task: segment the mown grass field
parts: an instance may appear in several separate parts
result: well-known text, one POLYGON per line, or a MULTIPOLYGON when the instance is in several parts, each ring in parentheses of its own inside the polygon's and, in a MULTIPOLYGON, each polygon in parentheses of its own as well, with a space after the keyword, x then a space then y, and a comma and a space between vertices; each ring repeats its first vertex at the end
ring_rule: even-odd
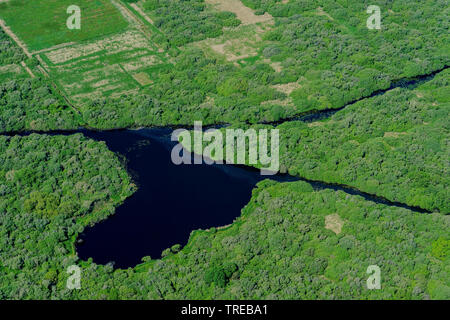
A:
POLYGON ((77 42, 119 32, 125 29, 128 23, 121 15, 119 11, 109 0, 81 0, 77 1, 69 0, 41 0, 37 1, 19 0, 12 0, 0 4, 0 16, 14 31, 17 35, 28 47, 30 51, 36 51, 52 47, 59 44, 71 42, 77 42), (66 11, 70 5, 78 5, 81 10, 81 30, 69 30, 65 24, 69 16, 66 11))
POLYGON ((159 52, 156 46, 138 30, 131 28, 124 32, 111 35, 95 41, 87 41, 39 54, 39 57, 53 79, 57 82, 61 89, 67 93, 71 100, 78 104, 112 95, 117 96, 127 93, 137 93, 141 88, 152 84, 157 76, 157 70, 165 64, 166 58, 164 53, 159 52))

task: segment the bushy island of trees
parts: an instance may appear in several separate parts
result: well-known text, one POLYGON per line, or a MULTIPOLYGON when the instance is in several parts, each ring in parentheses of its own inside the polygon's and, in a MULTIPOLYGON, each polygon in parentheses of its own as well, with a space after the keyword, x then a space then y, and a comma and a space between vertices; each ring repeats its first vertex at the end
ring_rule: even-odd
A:
POLYGON ((53 136, 32 134, 24 137, 17 136, 11 137, 0 136, 0 299, 11 298, 44 298, 51 293, 52 287, 65 264, 75 260, 74 242, 78 233, 87 225, 105 218, 114 212, 114 207, 133 193, 134 187, 129 176, 118 158, 102 143, 89 140, 80 134, 69 136, 53 136))
POLYGON ((260 183, 253 193, 251 201, 242 211, 242 216, 228 228, 219 230, 215 228, 193 232, 187 246, 182 250, 178 244, 165 251, 163 260, 153 260, 145 256, 141 265, 126 270, 114 269, 112 265, 97 265, 89 261, 80 261, 74 251, 75 238, 85 226, 106 217, 124 198, 132 193, 133 186, 128 175, 116 157, 101 143, 88 140, 79 134, 71 136, 59 136, 33 135, 25 137, 1 137, 0 204, 0 299, 186 299, 209 298, 238 299, 445 299, 450 298, 448 275, 450 241, 448 237, 449 217, 438 214, 419 214, 406 209, 376 204, 340 191, 326 190, 315 190, 305 182, 278 183, 267 180, 260 183), (368 290, 366 285, 368 265, 377 265, 381 268, 382 290, 368 290), (68 268, 77 264, 81 269, 81 290, 67 289, 68 268))

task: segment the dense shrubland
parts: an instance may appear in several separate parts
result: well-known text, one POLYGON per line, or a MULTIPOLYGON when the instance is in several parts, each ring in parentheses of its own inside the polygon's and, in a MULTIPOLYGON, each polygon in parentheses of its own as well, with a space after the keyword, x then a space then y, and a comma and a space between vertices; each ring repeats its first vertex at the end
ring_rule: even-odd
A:
POLYGON ((293 175, 299 175, 310 179, 347 184, 367 192, 383 196, 389 199, 432 210, 438 210, 444 213, 450 213, 448 198, 450 149, 449 144, 449 136, 450 102, 448 96, 450 85, 450 71, 446 70, 438 75, 431 81, 412 90, 400 88, 379 96, 361 101, 338 112, 328 120, 309 124, 298 122, 286 123, 278 127, 281 137, 280 160, 284 169, 293 175))
POLYGON ((41 131, 61 129, 74 129, 80 126, 80 117, 72 108, 68 106, 51 85, 48 80, 41 78, 30 78, 26 79, 14 79, 0 83, 0 132, 21 131, 32 130, 41 131))
POLYGON ((76 260, 73 253, 75 236, 87 225, 105 218, 114 211, 114 207, 132 193, 133 186, 128 175, 119 161, 107 148, 105 144, 86 139, 80 134, 69 136, 51 136, 34 134, 26 137, 0 137, 0 298, 47 298, 55 288, 51 288, 58 282, 58 276, 62 276, 61 270, 76 260))
POLYGON ((26 57, 22 49, 15 45, 10 37, 0 28, 0 66, 16 63, 19 63, 27 58, 26 57))
MULTIPOLYGON (((156 261, 144 257, 144 264, 128 270, 119 270, 79 260, 74 251, 75 238, 85 226, 107 217, 121 201, 132 193, 133 186, 124 168, 104 144, 87 140, 79 134, 71 136, 0 137, 0 298, 53 298, 138 299, 229 298, 316 299, 373 298, 450 299, 448 216, 437 214, 426 215, 363 200, 359 197, 329 190, 312 190, 310 185, 300 182, 280 184, 266 181, 259 185, 240 219, 226 230, 195 231, 188 246, 179 252, 176 246, 166 251, 166 258, 156 261), (382 291, 365 289, 366 268, 374 263, 382 269, 382 291), (66 290, 67 267, 73 264, 82 266, 82 291, 66 290), (324 228, 325 216, 338 214, 345 223, 339 235, 324 228)), ((192 47, 176 48, 192 42, 223 34, 223 27, 234 27, 239 23, 233 14, 206 10, 203 1, 147 0, 143 6, 162 33, 155 39, 169 52, 173 68, 161 68, 154 84, 136 95, 102 99, 78 106, 83 122, 45 78, 11 79, 0 83, 0 131, 69 129, 84 124, 99 128, 180 124, 192 125, 195 120, 203 120, 204 124, 273 121, 314 109, 336 108, 390 86, 393 80, 429 73, 449 64, 448 8, 445 1, 369 1, 382 7, 382 32, 365 29, 367 1, 352 2, 350 7, 343 1, 312 1, 242 0, 258 14, 268 12, 275 17, 275 26, 263 36, 257 56, 245 64, 235 64, 192 47), (298 81, 299 87, 290 94, 293 104, 260 104, 266 101, 286 100, 289 96, 276 90, 272 86, 298 81), (264 59, 280 63, 282 70, 277 73, 264 59)), ((449 158, 449 73, 448 69, 414 90, 402 88, 351 105, 327 120, 309 124, 297 122, 280 125, 282 170, 311 179, 347 184, 368 192, 411 205, 448 213, 449 158)), ((0 66, 25 60, 23 53, 0 31, 0 66)))
POLYGON ((300 299, 382 299, 402 298, 421 299, 449 299, 448 272, 447 267, 449 260, 448 217, 437 214, 428 215, 366 201, 360 197, 330 190, 313 190, 309 184, 301 182, 279 184, 271 181, 262 182, 254 192, 250 204, 243 209, 243 215, 231 227, 218 231, 214 229, 194 232, 188 245, 179 252, 179 246, 173 246, 161 261, 144 258, 145 263, 129 270, 114 270, 111 264, 104 266, 78 260, 73 251, 74 238, 88 222, 105 217, 120 200, 131 191, 130 180, 117 161, 102 144, 84 139, 79 135, 68 137, 51 137, 34 135, 26 138, 3 138, 5 147, 1 154, 6 167, 0 178, 2 209, 7 214, 0 216, 0 231, 2 244, 0 248, 0 298, 67 299, 175 299, 214 298, 237 299, 241 298, 300 299), (367 266, 377 264, 382 269, 382 290, 366 290, 367 266), (82 269, 82 289, 70 291, 66 287, 67 267, 77 263, 82 269), (325 216, 339 214, 342 230, 339 234, 325 228, 325 216), (72 202, 73 197, 79 197, 81 201, 72 202), (87 195, 82 189, 93 190, 87 195), (47 199, 52 193, 57 199, 47 199))
MULTIPOLYGON (((37 77, 31 79, 25 71, 23 72, 27 76, 19 75, 0 81, 0 132, 22 131, 29 130, 36 130, 40 131, 62 129, 70 129, 77 128, 80 124, 80 116, 71 108, 67 104, 52 86, 50 81, 44 78, 40 73, 36 72, 37 77)), ((0 30, 0 67, 10 64, 18 64, 24 60, 32 68, 37 64, 36 60, 32 58, 28 59, 23 52, 4 32, 0 30)))
POLYGON ((236 19, 235 14, 228 12, 218 12, 206 9, 206 3, 202 0, 179 1, 169 0, 148 0, 143 3, 144 8, 149 11, 154 21, 154 25, 163 32, 166 36, 157 36, 156 41, 162 43, 167 42, 167 46, 180 46, 190 42, 202 40, 206 38, 213 38, 222 35, 222 31, 223 27, 234 27, 239 25, 240 21, 236 19))

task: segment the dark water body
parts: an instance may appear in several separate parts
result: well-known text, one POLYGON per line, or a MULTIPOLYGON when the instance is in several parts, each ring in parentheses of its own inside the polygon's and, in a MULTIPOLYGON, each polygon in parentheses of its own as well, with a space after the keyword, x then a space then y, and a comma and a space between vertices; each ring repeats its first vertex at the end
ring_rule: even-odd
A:
MULTIPOLYGON (((66 135, 81 133, 94 140, 105 141, 109 149, 123 158, 134 181, 138 186, 138 190, 120 206, 116 210, 115 214, 91 227, 85 229, 78 239, 82 243, 77 245, 77 252, 80 258, 84 260, 91 258, 98 264, 113 262, 116 268, 125 268, 132 267, 140 263, 142 257, 160 258, 163 250, 177 244, 184 246, 193 230, 228 225, 241 215, 241 210, 250 200, 252 191, 257 183, 265 179, 271 179, 281 182, 304 181, 312 185, 315 190, 329 189, 363 197, 365 200, 389 206, 403 208, 420 213, 431 213, 424 209, 410 206, 360 191, 352 187, 301 178, 287 175, 261 176, 259 170, 250 167, 231 165, 174 165, 171 160, 171 150, 176 143, 169 140, 174 128, 148 128, 137 130, 94 131, 85 129, 73 131, 57 131, 46 134, 55 135, 66 135)), ((26 136, 34 132, 25 132, 18 135, 26 136)))
MULTIPOLYGON (((127 160, 127 167, 139 189, 136 193, 116 209, 116 213, 106 220, 86 229, 80 237, 82 244, 78 245, 77 251, 80 258, 86 260, 91 256, 96 263, 103 264, 114 261, 116 267, 122 268, 131 267, 141 262, 141 258, 145 256, 159 258, 163 250, 175 244, 185 245, 192 230, 228 225, 241 214, 241 209, 250 201, 252 190, 256 183, 266 178, 255 171, 229 165, 173 165, 170 155, 175 143, 170 141, 171 129, 142 129, 105 132, 81 131, 85 135, 96 140, 104 140, 111 150, 125 156, 127 160)), ((293 181, 297 178, 288 176, 273 176, 276 181, 293 181)))
POLYGON ((79 257, 85 261, 92 256, 94 263, 105 264, 112 261, 117 268, 132 267, 140 263, 142 257, 160 258, 162 251, 176 244, 186 245, 190 234, 194 230, 227 225, 231 223, 241 214, 241 210, 250 200, 252 191, 256 183, 267 178, 282 182, 303 180, 311 184, 315 190, 325 189, 340 190, 353 195, 359 195, 369 201, 412 210, 418 212, 428 211, 394 202, 345 186, 304 179, 287 175, 261 176, 259 170, 241 166, 227 165, 173 165, 170 155, 175 142, 170 141, 171 128, 160 129, 122 130, 103 132, 84 130, 78 131, 90 138, 107 142, 109 149, 125 157, 128 170, 139 187, 137 192, 116 209, 116 214, 86 230, 79 237, 82 243, 76 247, 79 257))

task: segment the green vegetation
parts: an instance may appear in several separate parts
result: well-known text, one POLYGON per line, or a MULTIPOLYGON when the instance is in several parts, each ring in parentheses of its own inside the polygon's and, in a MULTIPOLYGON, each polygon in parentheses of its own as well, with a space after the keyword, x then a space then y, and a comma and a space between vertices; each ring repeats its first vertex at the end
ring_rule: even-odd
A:
POLYGON ((259 106, 260 102, 266 99, 276 99, 285 95, 265 86, 268 80, 264 72, 272 72, 269 66, 262 64, 256 64, 244 70, 231 65, 221 67, 219 62, 215 59, 207 59, 199 49, 191 49, 178 55, 172 68, 159 69, 158 81, 146 90, 146 94, 138 95, 123 95, 119 98, 113 97, 109 98, 97 99, 84 105, 80 109, 83 113, 83 118, 91 127, 106 128, 132 126, 142 126, 180 124, 192 125, 195 120, 204 119, 204 124, 231 122, 253 118, 261 118, 265 115, 270 119, 273 112, 269 106, 259 106), (207 95, 212 91, 220 91, 222 95, 216 93, 211 100, 207 95))
POLYGON ((80 116, 71 108, 58 95, 48 82, 49 81, 41 78, 34 78, 32 79, 23 79, 11 80, 0 84, 0 131, 4 132, 34 130, 37 131, 44 131, 62 129, 75 129, 79 127, 80 123, 80 116))
MULTIPOLYGON (((202 0, 177 1, 173 0, 148 0, 129 4, 115 0, 115 6, 92 0, 84 16, 89 16, 91 7, 99 6, 101 28, 86 28, 78 38, 66 38, 76 43, 37 54, 43 68, 48 72, 59 88, 82 113, 84 122, 90 126, 105 129, 138 126, 177 124, 192 124, 193 120, 201 120, 206 124, 275 121, 313 110, 342 107, 350 102, 366 97, 379 90, 388 88, 395 80, 427 74, 440 69, 449 64, 449 9, 444 1, 416 1, 396 0, 392 2, 374 1, 382 8, 382 30, 367 30, 366 25, 368 1, 364 1, 354 5, 328 0, 314 1, 292 0, 287 3, 279 1, 243 1, 259 15, 267 11, 271 16, 266 20, 250 20, 240 25, 235 14, 206 3, 202 0), (128 19, 128 28, 121 24, 128 19)), ((54 6, 53 1, 27 2, 14 1, 0 8, 0 14, 25 43, 44 43, 39 26, 18 25, 25 17, 34 13, 33 6, 53 6, 65 16, 62 4, 54 6), (25 16, 17 16, 15 9, 18 4, 17 10, 23 11, 25 16), (34 32, 24 33, 25 28, 34 32)))
POLYGON ((206 38, 213 38, 222 35, 222 27, 235 27, 239 25, 240 21, 236 19, 234 14, 230 12, 217 12, 207 9, 204 0, 177 1, 171 0, 149 0, 143 3, 144 10, 148 10, 149 14, 153 19, 155 27, 159 28, 167 37, 160 37, 157 41, 163 42, 168 41, 167 46, 180 46, 190 42, 202 40, 206 38))
POLYGON ((107 148, 105 144, 88 140, 80 134, 69 136, 50 136, 33 134, 25 137, 8 137, 0 136, 0 178, 0 298, 44 298, 49 296, 61 273, 61 268, 74 263, 74 241, 85 226, 105 218, 114 212, 114 208, 133 192, 133 188, 130 179, 120 162, 107 148))
POLYGON ((6 36, 4 32, 0 31, 0 69, 0 132, 5 132, 31 130, 43 131, 47 130, 66 129, 76 129, 80 124, 80 117, 72 108, 68 107, 64 100, 56 91, 52 86, 50 82, 41 75, 36 67, 37 63, 35 59, 28 59, 20 48, 6 36), (25 69, 29 67, 29 72, 34 73, 32 79, 25 69), (24 65, 20 65, 23 61, 24 65))
POLYGON ((1 175, 2 208, 7 214, 0 217, 1 251, 2 269, 9 272, 0 273, 0 296, 4 298, 109 299, 190 299, 207 298, 238 299, 242 298, 299 299, 394 299, 449 299, 448 216, 420 214, 404 209, 371 203, 359 197, 329 190, 314 191, 308 183, 300 182, 279 184, 271 181, 264 181, 255 189, 250 204, 244 208, 242 217, 225 230, 194 231, 188 245, 177 254, 178 248, 167 250, 166 257, 157 261, 144 258, 145 263, 129 270, 113 270, 111 265, 104 266, 78 260, 73 251, 74 238, 88 223, 103 218, 113 210, 112 206, 131 191, 129 179, 116 160, 110 157, 104 145, 83 139, 80 135, 68 137, 50 137, 33 135, 25 138, 5 138, 7 147, 1 154, 8 167, 1 175), (367 267, 373 264, 381 266, 384 290, 366 290, 367 267), (68 290, 65 285, 68 277, 66 270, 72 263, 82 267, 82 290, 68 290), (339 214, 340 230, 330 230, 327 216, 339 214), (55 190, 62 200, 48 199, 50 190, 55 190), (72 201, 72 190, 76 190, 83 201, 72 201), (91 188, 94 192, 83 192, 83 188, 91 188), (46 152, 52 156, 43 161, 46 152), (64 210, 59 210, 64 203, 64 210))
POLYGON ((448 187, 450 183, 448 172, 450 153, 448 145, 449 136, 450 102, 448 93, 450 89, 450 70, 440 73, 431 81, 412 90, 399 88, 383 95, 361 101, 344 109, 325 121, 307 124, 300 122, 285 123, 279 126, 281 136, 280 161, 285 170, 293 175, 297 175, 310 179, 346 184, 367 192, 385 197, 391 200, 445 213, 450 213, 448 198, 448 187))
MULTIPOLYGON (((313 122, 289 121, 278 126, 264 125, 231 126, 233 127, 258 129, 263 128, 280 130, 280 172, 302 177, 310 180, 347 185, 367 193, 373 194, 394 201, 446 214, 450 213, 450 207, 448 201, 448 186, 450 182, 448 171, 450 152, 448 145, 450 134, 448 125, 450 117, 450 101, 448 92, 450 88, 450 70, 447 69, 435 75, 433 79, 412 88, 397 88, 380 95, 362 100, 339 111, 327 119, 313 122)), ((192 150, 192 146, 186 145, 187 150, 192 150)))
POLYGON ((101 129, 182 124, 191 125, 198 119, 205 124, 230 123, 241 128, 268 121, 276 121, 315 110, 336 109, 358 100, 327 119, 309 123, 296 121, 279 124, 281 171, 314 180, 343 184, 396 201, 436 212, 429 215, 375 203, 339 191, 315 190, 306 182, 277 183, 265 180, 259 184, 240 218, 228 228, 193 231, 187 247, 174 246, 165 250, 161 261, 143 257, 141 266, 123 271, 78 259, 73 245, 85 227, 108 217, 136 189, 119 159, 102 143, 89 140, 79 134, 68 136, 29 135, 0 138, 0 299, 318 299, 450 299, 450 255, 448 186, 449 148, 450 72, 448 68, 420 86, 398 88, 365 100, 376 91, 386 89, 398 80, 425 75, 450 65, 449 8, 445 0, 342 1, 326 0, 241 0, 251 9, 248 21, 239 21, 239 16, 202 0, 78 1, 82 11, 82 30, 66 29, 68 0, 13 0, 0 3, 0 16, 34 56, 30 58, 4 32, 0 30, 0 133, 15 131, 73 129, 83 125, 101 129), (382 290, 366 290, 367 266, 375 264, 382 268, 382 290), (71 291, 66 288, 67 268, 75 263, 82 268, 82 289, 71 291), (380 5, 382 12, 382 30, 366 29, 367 5, 380 5))
POLYGON ((76 5, 78 5, 82 11, 81 22, 81 30, 69 30, 65 24, 69 16, 66 11, 69 6, 75 3, 70 0, 49 0, 41 1, 12 0, 0 4, 0 16, 26 44, 31 51, 36 51, 52 47, 59 44, 90 39, 121 31, 127 26, 127 22, 109 0, 97 0, 91 1, 85 0, 77 1, 76 5))
POLYGON ((10 64, 16 64, 27 59, 22 49, 15 45, 12 39, 10 39, 8 35, 5 34, 3 30, 0 30, 0 65, 2 66, 10 64))

